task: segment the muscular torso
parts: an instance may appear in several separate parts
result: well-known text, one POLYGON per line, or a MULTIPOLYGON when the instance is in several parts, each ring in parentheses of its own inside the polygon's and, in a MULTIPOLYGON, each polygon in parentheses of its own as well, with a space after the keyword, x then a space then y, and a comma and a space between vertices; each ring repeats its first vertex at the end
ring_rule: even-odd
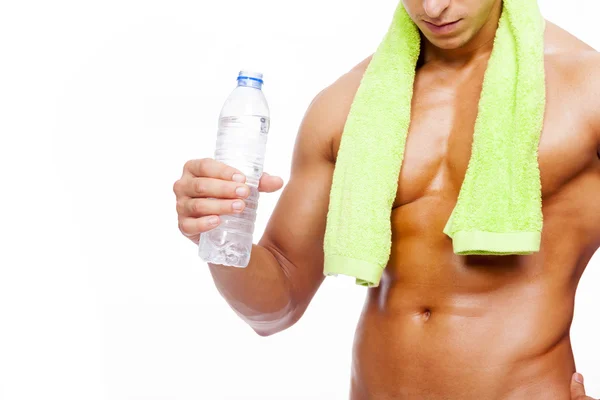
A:
MULTIPOLYGON (((416 72, 412 117, 392 216, 392 249, 390 259, 379 287, 370 289, 356 333, 353 357, 351 400, 424 399, 568 399, 570 378, 575 368, 569 337, 577 284, 589 260, 600 244, 600 215, 597 196, 600 191, 600 161, 597 155, 597 136, 592 132, 577 92, 578 80, 569 78, 568 64, 559 49, 576 44, 584 52, 587 47, 549 23, 546 46, 547 108, 539 149, 539 161, 542 181, 544 222, 540 252, 527 256, 457 256, 452 250, 452 241, 442 231, 456 201, 470 157, 474 123, 487 59, 467 69, 443 69, 427 64, 416 72)), ((368 60, 355 73, 342 108, 348 109, 368 60)), ((333 139, 334 159, 339 147, 341 133, 333 139)))

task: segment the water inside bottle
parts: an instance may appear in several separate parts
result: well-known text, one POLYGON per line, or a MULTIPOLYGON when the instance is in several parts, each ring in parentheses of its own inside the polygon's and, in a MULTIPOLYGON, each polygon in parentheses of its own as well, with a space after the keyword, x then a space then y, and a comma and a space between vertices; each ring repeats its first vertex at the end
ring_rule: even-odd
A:
MULTIPOLYGON (((213 264, 217 264, 238 267, 245 267, 248 265, 252 248, 252 240, 248 241, 247 235, 243 235, 234 231, 223 229, 219 227, 204 233, 200 236, 199 250, 199 254, 202 259, 213 264)), ((221 216, 222 221, 227 220, 228 216, 221 216)))
POLYGON ((220 119, 215 155, 215 159, 239 170, 246 176, 246 183, 250 189, 250 195, 245 200, 246 205, 243 213, 222 215, 220 225, 210 231, 204 233, 200 236, 199 255, 204 261, 212 263, 231 266, 244 267, 248 265, 252 248, 254 226, 259 195, 258 186, 262 171, 269 124, 269 117, 259 116, 244 116, 240 117, 224 117, 220 119))

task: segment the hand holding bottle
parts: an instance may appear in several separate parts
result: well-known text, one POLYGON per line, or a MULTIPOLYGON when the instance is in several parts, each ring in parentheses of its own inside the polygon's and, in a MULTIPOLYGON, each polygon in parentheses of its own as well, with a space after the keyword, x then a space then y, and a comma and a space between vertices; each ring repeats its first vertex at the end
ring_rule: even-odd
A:
MULTIPOLYGON (((201 233, 211 230, 220 224, 220 216, 226 214, 241 213, 245 206, 244 200, 250 194, 250 187, 245 184, 246 177, 238 170, 211 158, 189 160, 185 163, 182 175, 173 185, 173 190, 176 196, 176 208, 178 215, 178 225, 182 234, 198 245, 201 233), (235 208, 237 202, 242 208, 235 208)), ((272 176, 265 172, 261 176, 258 188, 260 192, 274 192, 280 190, 283 186, 283 178, 272 176)))

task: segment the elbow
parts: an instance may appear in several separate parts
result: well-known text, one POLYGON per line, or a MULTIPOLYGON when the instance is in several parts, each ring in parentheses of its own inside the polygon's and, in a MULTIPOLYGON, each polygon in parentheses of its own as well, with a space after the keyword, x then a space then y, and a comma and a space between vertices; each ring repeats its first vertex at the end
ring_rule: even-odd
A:
POLYGON ((253 325, 252 328, 256 334, 262 337, 268 337, 284 331, 289 328, 295 324, 295 322, 289 323, 283 323, 279 322, 274 324, 262 325, 264 326, 253 325))
POLYGON ((280 266, 280 271, 283 285, 280 286, 281 290, 278 302, 274 302, 278 305, 276 309, 272 309, 266 313, 262 313, 260 317, 251 321, 247 321, 257 335, 264 337, 268 337, 284 331, 294 325, 298 320, 300 316, 298 311, 299 309, 292 283, 285 267, 286 260, 281 257, 280 253, 271 251, 280 266))
POLYGON ((248 321, 255 333, 262 337, 268 337, 284 331, 296 324, 305 312, 308 304, 298 292, 294 286, 290 271, 294 271, 296 268, 276 247, 265 245, 264 248, 271 252, 272 255, 279 265, 282 285, 280 286, 281 290, 278 303, 277 310, 269 310, 270 312, 262 314, 259 320, 248 321))
POLYGON ((275 324, 267 326, 261 326, 253 325, 252 328, 257 335, 263 337, 268 337, 284 331, 294 325, 294 323, 287 324, 275 324))
POLYGON ((293 326, 300 318, 303 312, 299 312, 299 308, 291 301, 288 306, 280 315, 277 319, 267 318, 269 319, 261 319, 261 321, 256 321, 248 322, 256 334, 262 337, 268 337, 284 331, 293 326))
POLYGON ((283 330, 267 329, 261 329, 257 327, 253 327, 254 332, 259 336, 264 337, 268 337, 276 334, 277 333, 281 332, 283 330))

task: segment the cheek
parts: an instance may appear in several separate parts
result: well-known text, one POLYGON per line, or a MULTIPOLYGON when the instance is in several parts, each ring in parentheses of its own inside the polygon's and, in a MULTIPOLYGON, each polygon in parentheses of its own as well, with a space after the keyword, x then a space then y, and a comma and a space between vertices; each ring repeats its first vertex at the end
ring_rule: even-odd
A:
POLYGON ((420 9, 421 5, 421 2, 417 0, 418 1, 412 0, 403 0, 402 2, 406 10, 410 17, 414 20, 416 15, 417 15, 421 13, 420 9))

